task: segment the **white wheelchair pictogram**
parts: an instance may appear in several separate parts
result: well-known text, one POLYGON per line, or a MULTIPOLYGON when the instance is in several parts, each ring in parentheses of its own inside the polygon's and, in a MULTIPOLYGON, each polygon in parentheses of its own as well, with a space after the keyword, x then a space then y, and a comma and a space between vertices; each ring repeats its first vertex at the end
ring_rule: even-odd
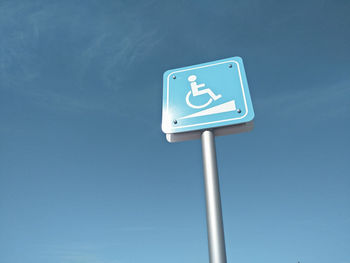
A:
POLYGON ((190 82, 191 90, 187 93, 186 98, 186 102, 189 107, 196 109, 200 109, 206 107, 212 103, 214 101, 221 98, 222 96, 221 94, 215 95, 213 91, 212 90, 208 88, 201 90, 198 89, 205 87, 205 83, 199 84, 196 83, 197 76, 196 75, 192 75, 188 77, 188 81, 190 82), (207 94, 210 96, 209 100, 205 103, 201 105, 195 105, 190 102, 190 96, 192 93, 192 97, 201 96, 199 95, 207 94))

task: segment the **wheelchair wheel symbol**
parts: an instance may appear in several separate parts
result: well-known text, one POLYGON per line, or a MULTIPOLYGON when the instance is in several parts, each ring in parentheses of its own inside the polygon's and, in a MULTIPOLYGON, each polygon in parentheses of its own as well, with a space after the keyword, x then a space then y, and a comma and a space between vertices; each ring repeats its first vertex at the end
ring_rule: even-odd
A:
MULTIPOLYGON (((197 106, 199 105, 193 105, 190 101, 190 96, 192 93, 192 91, 189 91, 186 96, 186 101, 187 105, 191 107, 192 108, 196 109, 200 109, 206 107, 212 103, 213 99, 211 98, 204 104, 197 106)), ((192 95, 191 97, 193 97, 192 95)))

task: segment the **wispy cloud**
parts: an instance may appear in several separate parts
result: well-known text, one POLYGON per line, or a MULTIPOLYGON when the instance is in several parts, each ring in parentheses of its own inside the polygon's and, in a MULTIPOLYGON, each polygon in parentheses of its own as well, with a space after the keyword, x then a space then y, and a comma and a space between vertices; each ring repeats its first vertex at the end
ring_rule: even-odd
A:
POLYGON ((150 231, 154 231, 156 228, 152 226, 127 226, 120 228, 116 229, 117 231, 126 232, 141 232, 150 231))
MULTIPOLYGON (((88 243, 67 243, 63 244, 49 245, 46 244, 36 245, 34 249, 36 250, 40 249, 41 253, 41 257, 48 260, 52 262, 53 258, 56 262, 65 263, 122 263, 117 259, 109 259, 104 255, 103 251, 109 250, 118 251, 119 244, 107 243, 94 243, 96 244, 88 243)), ((117 253, 115 257, 118 257, 117 253)))
POLYGON ((120 258, 122 254, 122 251, 125 247, 125 242, 131 242, 130 240, 124 241, 125 236, 132 235, 139 233, 145 234, 144 232, 154 231, 156 228, 152 226, 134 226, 125 226, 117 228, 112 228, 110 231, 114 233, 116 238, 116 242, 106 242, 104 241, 100 242, 95 240, 78 242, 71 242, 48 244, 49 243, 41 244, 32 244, 33 250, 40 251, 41 257, 51 262, 54 258, 54 262, 67 263, 121 263, 120 258), (113 259, 111 259, 111 251, 113 251, 113 259))
POLYGON ((121 2, 110 3, 103 8, 92 8, 95 4, 78 5, 69 1, 50 3, 43 1, 30 2, 14 1, 0 4, 0 31, 2 35, 0 39, 0 91, 11 92, 27 97, 33 103, 45 108, 70 111, 103 110, 118 112, 116 105, 124 102, 118 94, 121 89, 129 87, 127 76, 131 74, 130 69, 140 60, 150 55, 160 42, 159 26, 153 23, 146 26, 147 20, 144 13, 152 8, 153 2, 127 6, 121 2), (108 101, 112 96, 114 100, 108 101))
POLYGON ((273 116, 277 118, 294 118, 301 116, 304 118, 310 118, 310 121, 320 121, 331 120, 335 117, 343 116, 350 113, 350 106, 349 102, 350 94, 350 80, 346 80, 332 85, 326 86, 311 87, 306 89, 290 90, 285 89, 281 91, 265 97, 256 97, 255 103, 260 112, 268 112, 268 116, 273 116))
POLYGON ((115 260, 106 260, 94 254, 76 251, 69 251, 71 252, 66 252, 59 256, 60 260, 60 262, 65 263, 121 263, 121 261, 115 260))

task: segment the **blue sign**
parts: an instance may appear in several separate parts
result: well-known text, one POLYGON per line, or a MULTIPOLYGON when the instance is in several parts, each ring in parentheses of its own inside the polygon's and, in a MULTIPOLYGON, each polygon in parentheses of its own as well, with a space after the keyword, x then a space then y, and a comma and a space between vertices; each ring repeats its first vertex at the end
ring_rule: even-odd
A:
POLYGON ((162 128, 163 132, 168 134, 192 131, 238 124, 249 122, 254 119, 254 113, 243 63, 241 57, 234 57, 225 59, 166 71, 163 76, 163 101, 162 128))

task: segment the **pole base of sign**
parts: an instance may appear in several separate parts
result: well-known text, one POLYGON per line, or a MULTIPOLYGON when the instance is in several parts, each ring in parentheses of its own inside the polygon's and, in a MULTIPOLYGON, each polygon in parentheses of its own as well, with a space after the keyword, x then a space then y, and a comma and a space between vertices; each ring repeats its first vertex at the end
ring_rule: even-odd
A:
MULTIPOLYGON (((251 121, 246 123, 221 127, 217 128, 214 128, 213 131, 215 136, 220 136, 232 134, 237 134, 239 133, 251 131, 254 127, 254 125, 253 121, 251 121)), ((195 131, 186 132, 180 133, 176 133, 166 134, 166 138, 168 142, 172 143, 177 142, 192 140, 200 139, 202 134, 203 130, 197 130, 195 131)))

